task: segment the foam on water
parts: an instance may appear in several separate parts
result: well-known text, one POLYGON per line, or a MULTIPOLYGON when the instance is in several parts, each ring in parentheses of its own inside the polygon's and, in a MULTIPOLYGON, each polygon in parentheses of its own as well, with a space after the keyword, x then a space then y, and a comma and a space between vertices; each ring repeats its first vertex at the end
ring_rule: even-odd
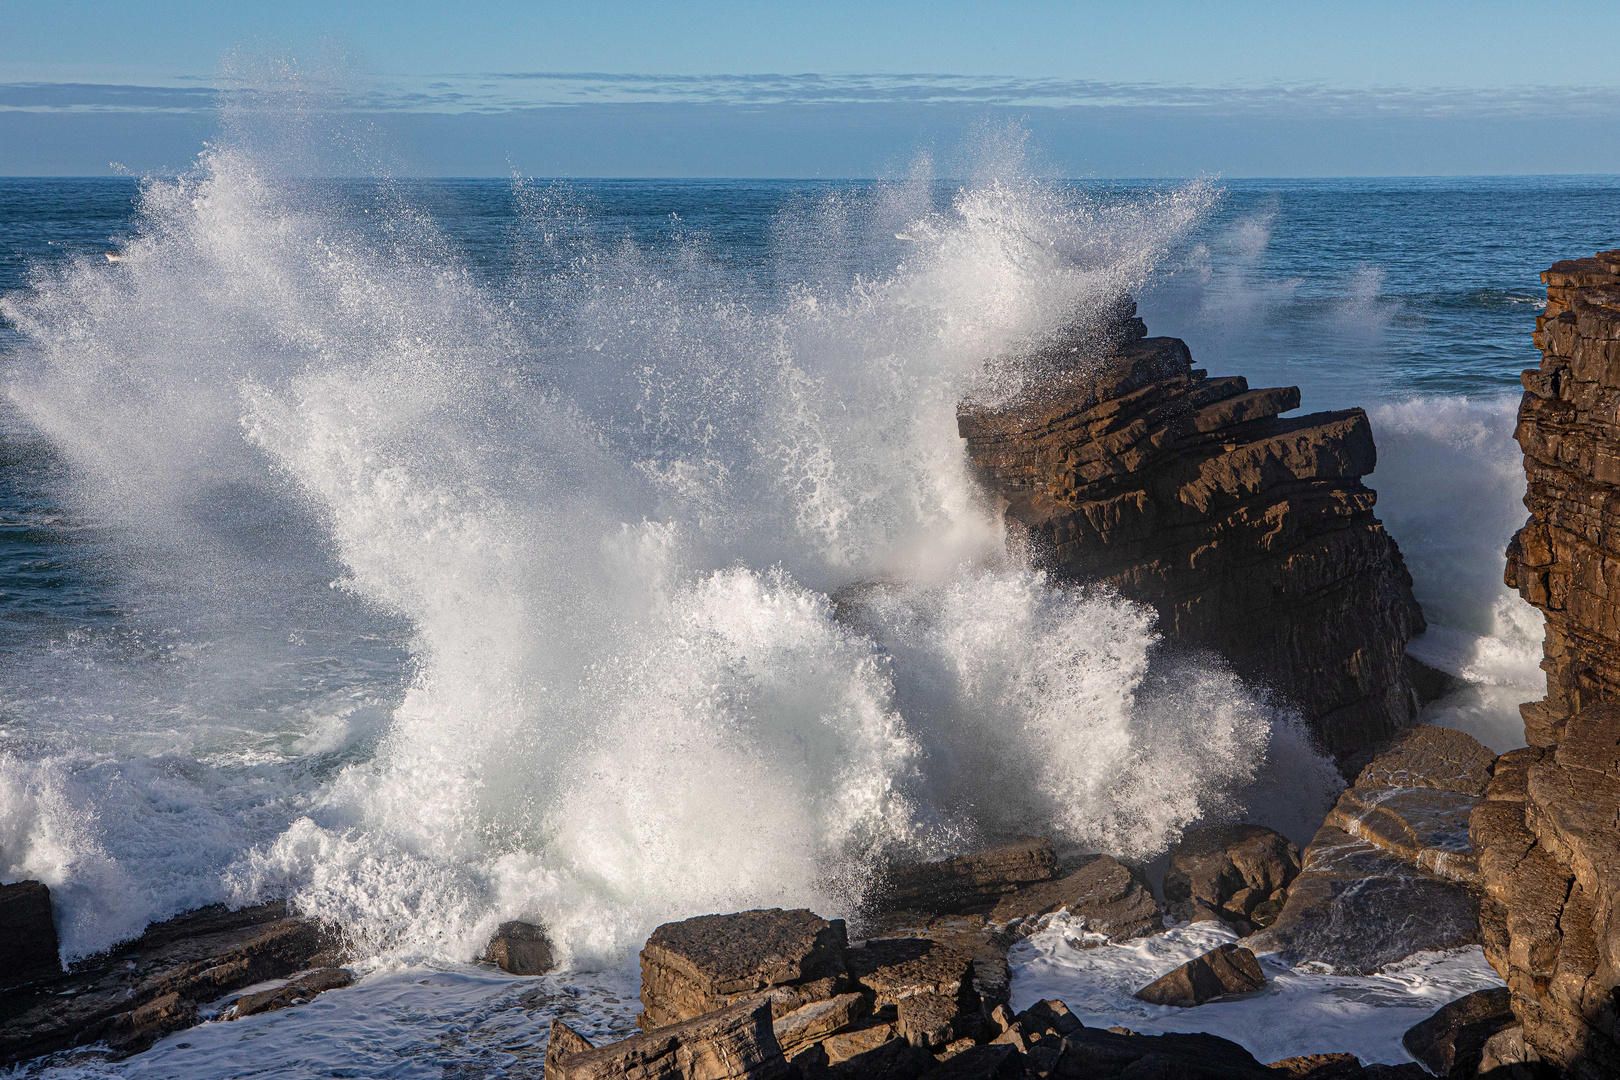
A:
POLYGON ((43 878, 62 900, 65 956, 85 955, 195 904, 290 895, 303 911, 337 920, 379 961, 465 960, 503 918, 544 920, 574 967, 614 962, 660 920, 773 903, 853 914, 878 857, 939 852, 976 835, 1038 830, 1068 844, 1146 858, 1193 820, 1265 803, 1285 762, 1291 807, 1325 800, 1337 781, 1277 712, 1212 660, 1162 655, 1143 611, 1107 595, 1055 589, 1004 553, 995 514, 970 481, 953 414, 961 398, 1004 395, 1026 375, 1015 362, 986 362, 1064 327, 1095 325, 1212 204, 1207 184, 1105 202, 1033 179, 1000 135, 973 180, 942 203, 926 167, 871 196, 837 195, 784 216, 773 251, 778 281, 762 295, 689 234, 663 250, 592 234, 589 211, 563 189, 521 189, 525 215, 512 234, 513 281, 481 286, 452 245, 389 184, 316 183, 281 119, 247 116, 180 181, 145 184, 138 233, 115 266, 81 261, 4 304, 27 340, 9 395, 73 465, 75 506, 116 538, 112 577, 130 635, 183 646, 135 663, 127 640, 41 653, 28 678, 95 684, 94 692, 27 709, 3 764, 5 873, 43 878), (843 266, 827 235, 891 253, 876 271, 843 266))

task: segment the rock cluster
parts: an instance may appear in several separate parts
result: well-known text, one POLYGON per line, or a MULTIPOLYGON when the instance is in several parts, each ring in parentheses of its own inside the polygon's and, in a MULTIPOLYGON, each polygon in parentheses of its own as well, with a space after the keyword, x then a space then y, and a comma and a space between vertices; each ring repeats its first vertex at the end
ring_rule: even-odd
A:
POLYGON ((1376 494, 1360 481, 1375 466, 1376 452, 1365 413, 1357 409, 1282 419, 1301 402, 1297 388, 1250 389, 1242 377, 1211 378, 1192 367, 1186 344, 1175 338, 1146 338, 1139 318, 1121 322, 1119 347, 1102 360, 1065 341, 1031 360, 1043 374, 1010 401, 960 406, 957 423, 981 482, 1005 499, 1008 529, 1038 564, 1063 581, 1102 583, 1158 609, 1160 630, 1171 643, 1214 649, 1226 657, 1242 677, 1272 689, 1299 708, 1327 748, 1342 758, 1416 722, 1416 704, 1403 659, 1405 643, 1425 625, 1399 550, 1372 512, 1376 494))
POLYGON ((1266 986, 1266 978, 1253 951, 1234 944, 1227 944, 1210 951, 1163 975, 1134 994, 1139 999, 1153 1004, 1182 1007, 1193 1007, 1221 997, 1258 991, 1266 986))
POLYGON ((1196 922, 1216 920, 1228 923, 1243 936, 1274 921, 1301 866, 1301 851, 1281 833, 1259 825, 1241 824, 1190 829, 1171 850, 1162 886, 1171 917, 1177 921, 1196 922))
POLYGON ((1346 790, 1302 856, 1302 868, 1273 924, 1257 934, 1251 947, 1258 951, 1274 951, 1288 963, 1320 962, 1346 974, 1370 974, 1419 950, 1455 948, 1480 940, 1476 861, 1467 828, 1468 816, 1485 795, 1495 756, 1466 733, 1426 726, 1402 733, 1361 771, 1355 784, 1346 790))
POLYGON ((1522 706, 1528 748, 1503 755, 1483 802, 1471 813, 1472 836, 1487 900, 1481 916, 1488 958, 1509 984, 1518 1027, 1491 1040, 1485 1056, 1504 1065, 1542 1060, 1573 1076, 1620 1076, 1620 708, 1620 666, 1620 387, 1620 252, 1608 251, 1590 258, 1559 262, 1541 275, 1549 296, 1534 337, 1543 361, 1522 375, 1524 390, 1515 436, 1524 452, 1529 520, 1509 544, 1505 579, 1546 616, 1543 669, 1548 673, 1546 699, 1522 706))
MULTIPOLYGON (((336 966, 338 942, 331 932, 313 921, 289 916, 284 903, 276 902, 233 912, 219 906, 201 909, 149 927, 139 939, 61 971, 0 995, 0 1068, 44 1053, 104 1041, 116 1055, 142 1051, 158 1038, 198 1022, 198 1007, 255 984, 308 972, 287 986, 239 998, 227 1007, 227 1016, 244 1015, 287 1006, 350 981, 349 973, 336 966)), ((12 924, 0 922, 0 941, 19 941, 12 924)), ((48 902, 48 890, 37 883, 30 884, 48 902)), ((11 914, 0 906, 0 918, 11 914)))

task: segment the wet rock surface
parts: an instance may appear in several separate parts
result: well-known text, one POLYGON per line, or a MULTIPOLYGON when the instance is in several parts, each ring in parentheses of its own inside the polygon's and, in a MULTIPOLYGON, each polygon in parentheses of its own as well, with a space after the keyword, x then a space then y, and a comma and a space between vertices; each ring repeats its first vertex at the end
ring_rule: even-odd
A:
POLYGON ((1256 927, 1273 921, 1302 865, 1298 847, 1277 831, 1252 824, 1192 828, 1171 850, 1162 888, 1171 917, 1179 922, 1224 921, 1245 935, 1256 927))
POLYGON ((150 927, 139 939, 76 964, 69 973, 0 995, 0 1064, 8 1064, 49 1052, 103 1040, 119 1053, 136 1053, 164 1035, 196 1023, 198 1006, 253 984, 293 975, 315 965, 339 944, 332 934, 313 921, 288 916, 284 903, 277 902, 231 912, 221 906, 205 908, 150 927))
POLYGON ((1511 1008, 1509 988, 1503 987, 1474 992, 1447 1004, 1430 1017, 1408 1030, 1402 1040, 1407 1051, 1437 1077, 1468 1078, 1477 1076, 1486 1041, 1515 1022, 1511 1008))
POLYGON ((1027 886, 1003 897, 990 914, 990 921, 1014 931, 1044 915, 1062 910, 1084 921, 1086 928, 1118 941, 1138 937, 1162 930, 1162 912, 1142 876, 1108 855, 1091 855, 1064 876, 1027 886))
POLYGON ((520 975, 540 975, 551 971, 555 965, 553 947, 543 927, 538 925, 519 921, 508 921, 500 926, 486 948, 484 960, 510 973, 520 975))
POLYGON ((991 909, 1007 894, 1036 883, 1052 880, 1059 866, 1051 841, 1043 838, 1024 838, 987 847, 953 859, 921 864, 894 866, 888 871, 880 893, 885 907, 940 915, 991 909))
POLYGON ((341 967, 322 967, 288 981, 284 986, 239 997, 232 1004, 225 1015, 231 1020, 290 1007, 307 1002, 322 992, 352 985, 353 973, 341 967))
POLYGON ((654 932, 641 952, 643 1029, 677 1023, 776 988, 788 990, 778 998, 777 1012, 784 1013, 815 999, 834 996, 845 973, 846 931, 842 920, 827 921, 806 910, 769 909, 725 915, 709 915, 663 925, 654 932), (801 987, 806 993, 795 995, 792 989, 801 987))
POLYGON ((0 990, 61 975, 58 938, 54 926, 49 889, 40 881, 22 881, 8 885, 0 885, 0 990))
POLYGON ((958 410, 959 431, 982 483, 1007 501, 1005 516, 1013 540, 1059 580, 1104 583, 1159 611, 1158 628, 1172 645, 1210 648, 1224 655, 1245 679, 1272 687, 1297 707, 1328 749, 1341 758, 1415 723, 1416 703, 1404 661, 1405 643, 1425 627, 1400 552, 1373 513, 1375 494, 1360 481, 1377 462, 1371 430, 1361 409, 1283 419, 1300 401, 1297 388, 1250 389, 1242 377, 1212 378, 1194 368, 1183 341, 1146 337, 1132 305, 1122 313, 1118 347, 1099 357, 1088 340, 1058 341, 1029 360, 1046 373, 1019 396, 991 407, 965 403, 958 410))
POLYGON ((1266 978, 1253 952, 1236 944, 1226 944, 1191 960, 1160 977, 1136 993, 1136 998, 1153 1004, 1182 1007, 1193 1007, 1224 996, 1254 992, 1265 988, 1266 978))

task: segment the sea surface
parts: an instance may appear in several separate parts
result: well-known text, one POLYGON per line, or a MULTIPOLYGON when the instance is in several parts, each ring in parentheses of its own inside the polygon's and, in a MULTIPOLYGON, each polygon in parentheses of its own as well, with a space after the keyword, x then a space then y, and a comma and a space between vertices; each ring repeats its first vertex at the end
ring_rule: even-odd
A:
MULTIPOLYGON (((1104 182, 1049 179, 998 149, 966 180, 915 170, 893 181, 308 180, 277 142, 237 133, 180 179, 0 179, 0 881, 46 880, 70 962, 198 905, 282 896, 349 929, 365 978, 300 1010, 184 1031, 124 1064, 81 1053, 23 1069, 50 1076, 521 1075, 537 1070, 549 1018, 563 1014, 598 1035, 628 1031, 635 1015, 635 951, 653 925, 692 914, 780 904, 855 917, 872 862, 893 851, 927 855, 1008 829, 1149 861, 1196 819, 1259 819, 1306 841, 1341 783, 1280 705, 1212 660, 1160 648, 1148 613, 1106 595, 1057 590, 1004 553, 995 519, 967 476, 953 418, 957 401, 1016 389, 1018 343, 1093 319, 1129 290, 1153 334, 1183 337, 1211 373, 1302 387, 1304 409, 1366 407, 1379 448, 1378 511, 1403 550, 1432 628, 1411 650, 1460 682, 1425 714, 1502 750, 1521 744, 1516 704, 1541 696, 1540 617, 1501 586, 1502 549, 1525 515, 1513 419, 1546 265, 1620 244, 1620 180, 1602 177, 1104 182), (523 981, 468 962, 507 918, 543 920, 559 942, 565 973, 523 981), (831 595, 871 583, 856 615, 835 618, 831 595)), ((1139 1015, 1127 983, 1211 944, 1190 927, 1127 949, 1069 950, 1059 926, 1016 952, 1015 998, 1055 995, 1140 1030, 1217 1030, 1272 1056, 1350 1048, 1368 1060, 1401 1061, 1400 1031, 1449 997, 1497 982, 1476 950, 1426 957, 1372 981, 1276 970, 1268 997, 1189 1015, 1139 1015), (1266 1016, 1283 1006, 1312 1021, 1279 1030, 1266 1016)))

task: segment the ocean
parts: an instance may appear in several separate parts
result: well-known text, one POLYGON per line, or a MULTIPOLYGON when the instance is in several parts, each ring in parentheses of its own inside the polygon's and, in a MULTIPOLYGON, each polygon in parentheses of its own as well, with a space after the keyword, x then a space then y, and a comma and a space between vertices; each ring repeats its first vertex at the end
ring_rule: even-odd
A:
MULTIPOLYGON (((713 911, 788 905, 853 916, 874 861, 895 850, 924 856, 1010 829, 1149 861, 1195 819, 1258 819, 1306 841, 1340 783, 1282 708, 1212 659, 1159 648, 1148 613, 1108 596, 1057 590, 1010 558, 966 471, 953 416, 959 399, 1008 392, 984 360, 1131 291, 1152 334, 1185 337, 1200 368, 1302 388, 1304 409, 1366 407, 1379 448, 1378 512, 1403 549, 1431 627, 1411 652, 1461 681, 1424 719, 1469 730, 1498 751, 1521 744, 1516 704, 1541 696, 1540 616, 1501 586, 1502 548, 1525 516, 1513 418, 1547 264, 1619 245, 1620 180, 1598 177, 1140 182, 1054 180, 1002 147, 962 179, 916 169, 888 181, 310 180, 273 147, 242 139, 217 144, 181 179, 0 179, 0 878, 50 884, 69 962, 193 906, 283 896, 350 931, 364 979, 294 1011, 183 1031, 127 1063, 82 1056, 25 1065, 28 1076, 525 1075, 555 1014, 597 1035, 628 1031, 636 1010, 635 949, 658 922, 713 911), (469 963, 497 923, 543 920, 558 942, 565 973, 524 981, 469 963), (836 618, 830 596, 872 581, 883 586, 859 630, 836 618)), ((1060 929, 1015 951, 1015 1000, 1056 993, 1143 1030, 1216 1030, 1273 1057, 1335 1049, 1400 1062, 1399 1032, 1452 996, 1498 982, 1474 948, 1365 980, 1297 972, 1277 981, 1304 1021, 1285 1031, 1242 1002, 1180 1018, 1117 993, 1145 962, 1208 946, 1206 926, 1119 949, 1064 953, 1060 929)))

